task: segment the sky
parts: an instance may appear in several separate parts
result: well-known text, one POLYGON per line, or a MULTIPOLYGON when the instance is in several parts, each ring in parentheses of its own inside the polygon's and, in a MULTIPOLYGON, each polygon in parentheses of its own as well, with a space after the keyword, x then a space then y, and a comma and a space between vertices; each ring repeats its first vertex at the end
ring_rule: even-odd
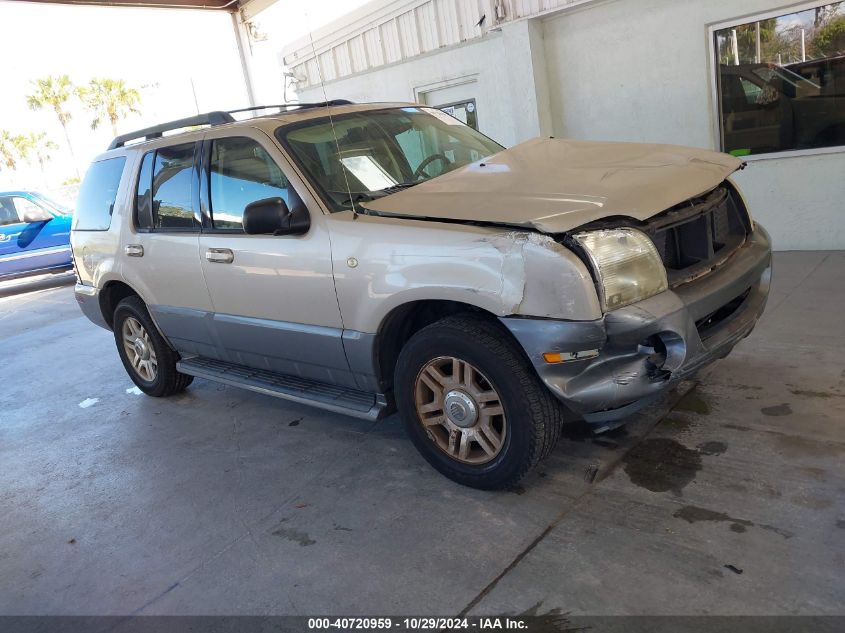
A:
MULTIPOLYGON (((118 134, 205 111, 249 106, 231 20, 227 12, 48 5, 0 0, 0 23, 3 27, 3 54, 0 60, 0 127, 14 135, 43 131, 61 148, 54 151, 46 179, 36 166, 21 165, 17 171, 0 170, 0 189, 25 188, 52 190, 76 173, 59 124, 52 110, 31 111, 25 101, 33 79, 67 73, 75 84, 86 84, 93 76, 122 79, 142 92, 141 115, 132 115, 118 123, 118 134)), ((365 3, 365 0, 281 0, 255 18, 259 30, 267 34, 268 40, 252 44, 252 59, 257 100, 261 103, 279 103, 283 98, 283 78, 277 55, 282 47, 365 3)), ((70 106, 69 134, 80 172, 109 145, 112 133, 108 123, 92 131, 91 114, 75 99, 70 106)))

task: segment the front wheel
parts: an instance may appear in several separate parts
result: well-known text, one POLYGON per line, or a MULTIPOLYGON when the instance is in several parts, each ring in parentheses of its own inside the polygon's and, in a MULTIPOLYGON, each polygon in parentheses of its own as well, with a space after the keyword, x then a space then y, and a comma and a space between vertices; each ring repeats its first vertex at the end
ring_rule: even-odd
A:
POLYGON ((492 320, 474 315, 461 315, 444 319, 422 329, 409 340, 400 353, 395 373, 395 391, 397 403, 412 441, 427 461, 443 474, 461 484, 483 489, 497 489, 513 486, 552 450, 559 436, 562 422, 562 408, 540 380, 515 342, 501 326, 492 320))
POLYGON ((183 391, 193 382, 193 377, 177 371, 176 366, 180 356, 171 349, 156 328, 142 300, 135 295, 122 300, 115 309, 113 323, 113 330, 119 354, 126 370, 132 380, 144 393, 156 397, 166 397, 183 391))

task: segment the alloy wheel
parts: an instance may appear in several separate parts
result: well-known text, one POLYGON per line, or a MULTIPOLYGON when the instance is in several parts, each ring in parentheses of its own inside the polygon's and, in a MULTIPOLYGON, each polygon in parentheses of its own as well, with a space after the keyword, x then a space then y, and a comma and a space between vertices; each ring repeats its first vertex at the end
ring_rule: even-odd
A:
POLYGON ((141 323, 135 318, 130 316, 125 319, 122 326, 122 334, 124 350, 132 368, 141 379, 148 382, 152 382, 156 379, 158 368, 156 355, 149 334, 141 323))
POLYGON ((488 463, 498 455, 504 446, 507 432, 507 422, 499 394, 486 376, 469 362, 450 356, 442 356, 434 359, 425 364, 418 374, 415 385, 415 404, 418 417, 428 436, 444 454, 460 462, 476 465, 488 463))

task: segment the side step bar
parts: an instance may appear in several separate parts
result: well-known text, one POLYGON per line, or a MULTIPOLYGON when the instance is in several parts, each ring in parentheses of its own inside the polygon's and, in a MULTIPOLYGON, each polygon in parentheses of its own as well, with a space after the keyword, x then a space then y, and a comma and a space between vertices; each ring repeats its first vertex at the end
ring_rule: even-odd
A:
POLYGON ((191 357, 180 360, 177 364, 178 371, 197 377, 238 387, 351 416, 371 420, 377 420, 389 413, 387 400, 383 394, 376 394, 265 370, 257 369, 222 361, 199 357, 191 357))

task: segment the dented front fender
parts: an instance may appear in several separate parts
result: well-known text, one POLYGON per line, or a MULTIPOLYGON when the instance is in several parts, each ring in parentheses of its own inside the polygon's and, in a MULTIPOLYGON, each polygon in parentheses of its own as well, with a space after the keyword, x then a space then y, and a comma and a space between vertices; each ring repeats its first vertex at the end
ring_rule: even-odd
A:
POLYGON ((498 316, 515 315, 578 321, 601 318, 601 312, 592 278, 584 265, 573 253, 550 237, 533 232, 417 220, 364 216, 353 219, 351 214, 335 214, 330 220, 335 283, 345 329, 375 334, 384 318, 394 309, 409 302, 425 300, 448 300, 472 305, 498 316))

